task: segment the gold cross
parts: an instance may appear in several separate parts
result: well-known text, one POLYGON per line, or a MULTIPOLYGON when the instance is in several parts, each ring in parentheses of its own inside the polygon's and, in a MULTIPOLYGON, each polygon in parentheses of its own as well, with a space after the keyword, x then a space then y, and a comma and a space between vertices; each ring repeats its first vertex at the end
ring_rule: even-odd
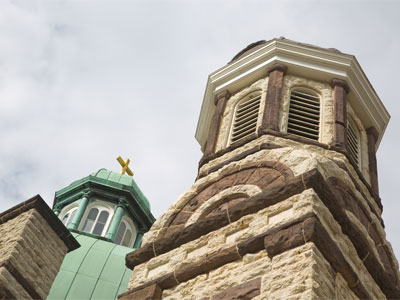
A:
POLYGON ((116 158, 118 162, 119 162, 122 167, 121 172, 119 173, 124 174, 125 174, 125 171, 128 175, 133 176, 133 173, 129 167, 130 160, 128 158, 125 162, 121 157, 122 156, 119 156, 116 158))

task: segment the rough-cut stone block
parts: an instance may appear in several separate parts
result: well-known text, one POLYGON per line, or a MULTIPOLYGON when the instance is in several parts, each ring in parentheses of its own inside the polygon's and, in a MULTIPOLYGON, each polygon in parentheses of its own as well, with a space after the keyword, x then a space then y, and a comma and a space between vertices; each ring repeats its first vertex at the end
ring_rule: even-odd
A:
POLYGON ((224 264, 237 260, 239 257, 235 246, 234 246, 227 249, 225 249, 209 256, 202 260, 187 265, 180 269, 176 270, 175 275, 179 282, 183 282, 195 277, 195 276, 206 273, 224 264))
POLYGON ((161 299, 162 291, 160 287, 156 284, 153 284, 142 289, 131 293, 125 294, 124 294, 118 299, 125 300, 156 300, 161 299))
POLYGON ((260 294, 261 280, 261 278, 257 278, 252 280, 238 285, 227 289, 224 291, 216 295, 211 297, 211 300, 249 300, 260 294))
POLYGON ((0 214, 0 245, 2 245, 0 253, 0 266, 3 276, 0 276, 0 286, 4 285, 15 298, 24 298, 43 299, 47 297, 50 288, 58 272, 65 255, 70 250, 76 249, 79 245, 62 223, 54 214, 40 196, 36 196, 0 214), (21 297, 24 293, 30 296, 21 297))

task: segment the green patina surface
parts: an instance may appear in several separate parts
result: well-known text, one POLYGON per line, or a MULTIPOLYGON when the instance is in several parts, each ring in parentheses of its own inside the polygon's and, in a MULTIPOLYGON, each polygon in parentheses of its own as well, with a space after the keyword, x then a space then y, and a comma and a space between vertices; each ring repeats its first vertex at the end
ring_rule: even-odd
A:
POLYGON ((48 299, 116 299, 118 295, 126 291, 132 271, 125 266, 125 255, 135 249, 125 247, 85 235, 77 233, 72 233, 81 246, 81 247, 67 254, 62 264, 59 272, 51 288, 48 299))
POLYGON ((59 201, 59 199, 63 199, 65 195, 69 194, 78 188, 90 182, 98 183, 105 187, 116 190, 121 190, 129 192, 132 196, 138 203, 145 213, 150 213, 150 205, 148 200, 144 194, 141 191, 132 177, 124 174, 120 174, 103 168, 93 173, 86 177, 79 180, 75 181, 68 186, 56 192, 55 197, 55 206, 59 201))

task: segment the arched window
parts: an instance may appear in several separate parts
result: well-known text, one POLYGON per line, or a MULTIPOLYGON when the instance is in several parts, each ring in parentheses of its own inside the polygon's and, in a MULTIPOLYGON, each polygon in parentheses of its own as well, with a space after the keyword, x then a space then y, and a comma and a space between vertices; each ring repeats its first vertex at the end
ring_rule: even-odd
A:
POLYGON ((311 90, 304 88, 297 88, 292 90, 290 96, 290 100, 288 122, 287 132, 293 134, 315 140, 319 141, 320 113, 320 98, 318 94, 311 90))
POLYGON ((248 94, 240 100, 238 102, 235 108, 234 117, 230 138, 230 142, 231 144, 236 142, 255 132, 256 132, 259 111, 260 107, 261 97, 261 91, 256 91, 248 94))
POLYGON ((71 223, 77 211, 77 207, 74 208, 66 213, 62 218, 62 223, 66 226, 64 227, 68 227, 71 223))
POLYGON ((117 231, 115 236, 114 243, 124 246, 128 247, 132 247, 134 240, 136 237, 136 230, 134 226, 128 222, 126 218, 122 220, 117 231))
POLYGON ((349 117, 348 116, 347 125, 347 146, 351 159, 355 162, 358 167, 360 167, 360 134, 357 126, 356 126, 354 121, 349 117))
POLYGON ((89 211, 89 212, 84 223, 82 230, 83 231, 94 234, 103 236, 104 235, 105 227, 109 218, 109 213, 105 208, 101 207, 92 207, 89 211))

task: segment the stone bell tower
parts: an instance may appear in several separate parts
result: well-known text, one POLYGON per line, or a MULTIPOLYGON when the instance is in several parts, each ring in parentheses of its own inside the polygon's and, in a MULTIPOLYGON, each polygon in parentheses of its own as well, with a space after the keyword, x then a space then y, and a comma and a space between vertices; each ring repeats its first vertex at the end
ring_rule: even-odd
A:
POLYGON ((389 115, 354 56, 342 53, 335 49, 326 49, 281 38, 251 44, 237 55, 226 65, 209 76, 196 134, 204 154, 199 163, 198 177, 192 187, 173 203, 144 237, 142 248, 127 255, 126 266, 134 269, 127 292, 118 297, 122 299, 254 299, 400 299, 399 267, 389 242, 385 238, 375 154, 389 120, 389 115))

